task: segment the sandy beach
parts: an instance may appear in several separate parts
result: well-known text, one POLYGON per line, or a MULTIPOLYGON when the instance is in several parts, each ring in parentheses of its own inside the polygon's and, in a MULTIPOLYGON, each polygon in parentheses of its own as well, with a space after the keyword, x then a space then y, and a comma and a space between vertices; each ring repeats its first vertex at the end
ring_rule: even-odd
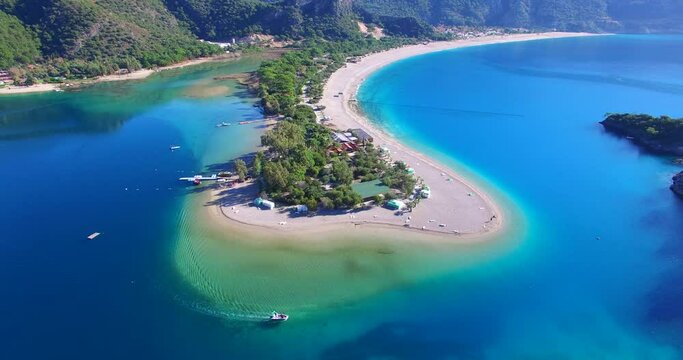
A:
POLYGON ((28 86, 23 86, 7 85, 4 87, 0 88, 0 95, 8 95, 19 94, 36 93, 54 91, 60 90, 60 84, 51 84, 45 83, 43 84, 39 84, 28 86))
POLYGON ((59 83, 53 84, 49 83, 45 83, 28 86, 22 86, 8 85, 0 89, 0 95, 11 95, 18 94, 37 93, 53 91, 59 91, 65 88, 67 83, 71 86, 77 87, 102 82, 116 81, 137 80, 146 78, 154 73, 166 70, 176 69, 204 63, 210 61, 216 61, 226 59, 224 55, 215 57, 201 58, 186 61, 169 66, 152 69, 141 69, 125 74, 115 74, 102 76, 90 79, 70 81, 66 83, 59 83))
POLYGON ((374 137, 374 145, 388 148, 391 152, 392 161, 403 161, 415 170, 415 174, 431 188, 432 196, 422 201, 413 211, 400 214, 393 211, 375 206, 350 211, 322 212, 315 216, 293 216, 287 208, 263 210, 250 205, 257 193, 256 184, 248 184, 232 189, 217 189, 212 192, 211 204, 217 204, 216 211, 234 223, 276 233, 302 232, 321 233, 347 228, 352 229, 364 228, 391 229, 457 237, 474 238, 500 230, 504 224, 503 212, 492 198, 473 183, 447 167, 400 143, 390 135, 377 128, 359 112, 355 103, 355 97, 359 87, 368 76, 385 66, 399 60, 423 54, 451 49, 489 44, 592 35, 581 33, 540 33, 482 37, 471 39, 408 46, 366 56, 357 63, 351 63, 334 73, 326 84, 320 105, 325 106, 324 115, 331 118, 330 125, 340 130, 362 128, 374 137))

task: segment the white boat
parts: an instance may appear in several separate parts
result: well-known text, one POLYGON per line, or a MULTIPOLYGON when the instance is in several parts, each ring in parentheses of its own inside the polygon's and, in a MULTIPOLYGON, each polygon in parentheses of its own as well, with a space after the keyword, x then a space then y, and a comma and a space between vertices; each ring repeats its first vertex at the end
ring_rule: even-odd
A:
POLYGON ((269 318, 270 321, 284 321, 288 320, 288 315, 275 312, 273 312, 269 318))
POLYGON ((222 122, 218 124, 217 123, 216 127, 221 127, 230 126, 231 124, 232 123, 222 122))
POLYGON ((196 184, 199 182, 204 181, 214 181, 218 179, 216 175, 214 174, 209 177, 200 175, 196 175, 192 177, 183 177, 179 178, 179 181, 185 181, 192 182, 196 184))
POLYGON ((177 150, 181 148, 181 146, 175 145, 171 145, 170 148, 171 151, 177 150))

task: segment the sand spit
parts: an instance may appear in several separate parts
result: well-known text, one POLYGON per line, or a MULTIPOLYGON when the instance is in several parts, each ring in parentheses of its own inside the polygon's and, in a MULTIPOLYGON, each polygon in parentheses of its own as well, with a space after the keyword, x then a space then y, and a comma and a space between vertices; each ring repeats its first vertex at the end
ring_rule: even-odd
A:
POLYGON ((451 239, 458 238, 474 241, 487 237, 505 227, 503 213, 496 202, 484 191, 471 181, 456 173, 451 169, 404 145, 385 132, 377 128, 358 111, 355 100, 359 87, 371 74, 385 66, 399 60, 423 54, 451 49, 501 43, 593 35, 582 33, 537 33, 482 37, 473 39, 431 43, 408 46, 366 56, 357 63, 350 63, 332 75, 325 86, 321 105, 325 106, 324 115, 331 118, 330 125, 341 130, 361 128, 373 136, 375 145, 390 149, 392 161, 404 161, 431 188, 432 197, 424 200, 411 212, 396 212, 375 206, 349 211, 321 211, 315 216, 296 216, 287 208, 263 210, 251 205, 251 201, 257 196, 257 185, 248 183, 233 189, 217 188, 212 191, 210 203, 216 205, 217 220, 226 219, 234 225, 271 235, 316 235, 317 239, 331 232, 337 233, 355 230, 416 232, 451 239))

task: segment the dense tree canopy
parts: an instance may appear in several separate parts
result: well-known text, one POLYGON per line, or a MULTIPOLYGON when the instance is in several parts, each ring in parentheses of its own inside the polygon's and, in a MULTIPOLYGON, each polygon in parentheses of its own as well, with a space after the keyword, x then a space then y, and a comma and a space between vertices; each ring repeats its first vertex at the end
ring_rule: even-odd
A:
MULTIPOLYGON (((220 47, 202 43, 174 17, 160 0, 100 0, 96 2, 83 0, 18 0, 14 1, 4 0, 0 4, 0 8, 15 17, 1 16, 0 27, 14 29, 15 37, 12 46, 25 49, 14 62, 21 63, 36 62, 39 66, 33 68, 31 75, 40 78, 59 76, 79 78, 85 76, 96 76, 110 73, 122 68, 134 70, 144 67, 163 66, 191 58, 219 53, 220 47), (22 32, 14 19, 33 31, 22 32)), ((3 40, 1 46, 10 46, 3 40)))
POLYGON ((645 114, 616 113, 618 114, 608 114, 602 123, 606 128, 641 140, 652 141, 665 147, 679 147, 683 148, 683 119, 675 119, 665 115, 657 117, 645 114))
POLYGON ((354 182, 380 179, 389 186, 406 194, 411 194, 417 180, 402 163, 388 166, 380 151, 370 144, 360 147, 351 157, 345 151, 336 151, 329 129, 318 122, 311 106, 299 104, 303 98, 313 103, 321 95, 323 83, 331 73, 343 66, 350 57, 362 56, 366 54, 411 43, 416 40, 389 37, 379 40, 358 37, 353 40, 340 41, 312 40, 307 42, 301 50, 289 52, 279 59, 263 63, 258 72, 260 82, 259 91, 264 109, 271 114, 283 114, 286 118, 262 136, 262 144, 268 148, 268 152, 257 155, 252 166, 253 174, 262 173, 262 183, 267 196, 281 202, 292 204, 305 204, 311 208, 348 208, 359 204, 363 199, 349 187, 354 182))
POLYGON ((322 84, 331 74, 345 64, 347 58, 387 49, 416 42, 412 39, 389 37, 379 40, 357 36, 349 40, 339 41, 327 41, 319 39, 314 39, 305 43, 305 48, 301 50, 290 52, 276 60, 264 63, 258 71, 260 82, 259 90, 264 110, 269 114, 290 113, 298 103, 304 85, 307 89, 307 96, 314 101, 320 98, 322 91, 322 84))
POLYGON ((262 144, 269 147, 268 155, 257 155, 252 165, 252 171, 255 175, 261 167, 263 184, 268 196, 279 201, 292 204, 306 204, 312 209, 317 208, 319 203, 324 207, 331 208, 351 207, 360 203, 362 199, 347 186, 353 181, 353 172, 346 157, 331 157, 327 149, 331 145, 330 131, 316 122, 313 112, 309 106, 298 105, 291 112, 289 117, 262 136, 262 144), (328 191, 323 188, 324 183, 334 188, 328 191))
POLYGON ((683 27, 678 23, 683 19, 683 2, 676 0, 655 0, 651 1, 633 0, 356 0, 355 5, 359 11, 380 16, 397 18, 412 17, 434 25, 440 24, 451 25, 527 27, 536 28, 555 28, 563 30, 577 30, 636 31, 681 31, 683 27))
POLYGON ((20 64, 33 62, 39 57, 40 53, 39 49, 40 45, 36 35, 32 31, 28 29, 15 17, 0 11, 0 69, 5 69, 20 64))
MULTIPOLYGON (((136 70, 142 67, 164 66, 187 59, 219 53, 221 48, 198 41, 197 37, 210 40, 229 40, 254 33, 263 33, 296 40, 325 38, 346 51, 327 49, 320 43, 317 50, 333 54, 353 54, 352 46, 366 49, 369 45, 360 38, 357 20, 382 26, 388 35, 418 38, 440 37, 431 25, 458 25, 551 28, 562 30, 614 31, 619 32, 683 31, 683 2, 676 0, 450 0, 148 0, 0 0, 0 66, 4 69, 18 65, 37 64, 28 71, 17 72, 26 78, 46 79, 58 77, 75 78, 103 75, 122 69, 136 70)), ((264 108, 269 112, 279 112, 294 107, 301 88, 294 82, 303 78, 278 77, 280 83, 270 82, 271 88, 264 86, 264 108)), ((313 96, 319 95, 321 80, 340 62, 332 58, 332 64, 324 64, 328 59, 297 55, 288 57, 290 68, 273 68, 269 70, 291 72, 293 67, 304 66, 308 72, 312 67, 300 61, 314 61, 325 70, 312 72, 302 79, 309 81, 313 96)), ((263 68, 262 78, 269 79, 268 68, 263 68)))
POLYGON ((358 28, 354 20, 355 16, 352 12, 350 6, 341 6, 337 5, 349 0, 317 0, 302 4, 295 0, 274 1, 258 0, 165 0, 168 6, 178 18, 189 24, 192 30, 202 38, 214 40, 226 40, 251 34, 256 32, 292 38, 299 38, 303 36, 322 36, 330 38, 344 38, 358 32, 358 28))

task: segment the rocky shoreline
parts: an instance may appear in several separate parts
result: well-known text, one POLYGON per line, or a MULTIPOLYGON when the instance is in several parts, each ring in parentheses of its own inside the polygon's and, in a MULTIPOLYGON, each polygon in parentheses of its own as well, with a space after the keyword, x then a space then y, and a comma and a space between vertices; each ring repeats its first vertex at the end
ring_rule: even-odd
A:
MULTIPOLYGON (((600 122, 604 127, 606 131, 625 137, 637 145, 649 151, 660 154, 678 156, 683 156, 683 120, 679 119, 675 119, 665 116, 655 117, 644 114, 608 114, 606 118, 600 122)), ((669 188, 679 197, 683 198, 683 171, 672 177, 673 183, 669 188)), ((673 164, 683 164, 683 159, 674 159, 673 164)))
POLYGON ((669 125, 678 121, 682 121, 663 117, 657 118, 642 114, 610 114, 601 123, 606 131, 628 138, 636 144, 649 151, 662 154, 678 156, 683 156, 683 138, 676 135, 680 133, 681 126, 676 127, 669 125))
POLYGON ((682 198, 683 198, 683 171, 672 177, 673 183, 670 188, 675 194, 682 198))

